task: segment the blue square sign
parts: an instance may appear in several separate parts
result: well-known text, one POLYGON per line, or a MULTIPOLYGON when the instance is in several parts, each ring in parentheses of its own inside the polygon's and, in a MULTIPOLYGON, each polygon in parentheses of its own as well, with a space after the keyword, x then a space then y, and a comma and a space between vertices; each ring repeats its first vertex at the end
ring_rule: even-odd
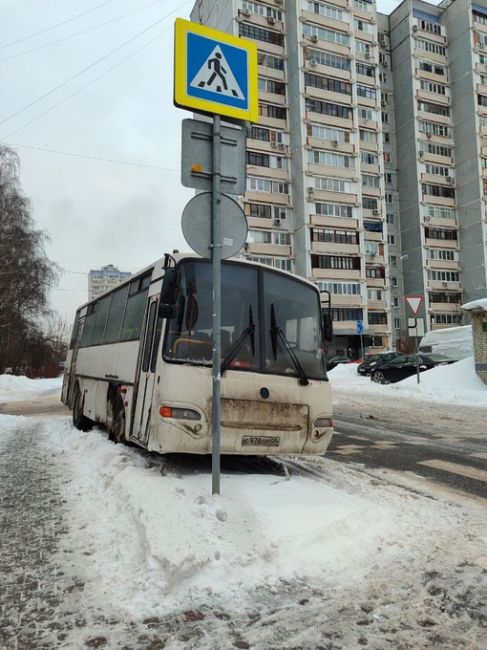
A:
POLYGON ((255 43, 188 21, 176 19, 175 83, 175 100, 176 105, 206 112, 219 114, 250 121, 257 121, 258 115, 257 62, 257 49, 255 43))

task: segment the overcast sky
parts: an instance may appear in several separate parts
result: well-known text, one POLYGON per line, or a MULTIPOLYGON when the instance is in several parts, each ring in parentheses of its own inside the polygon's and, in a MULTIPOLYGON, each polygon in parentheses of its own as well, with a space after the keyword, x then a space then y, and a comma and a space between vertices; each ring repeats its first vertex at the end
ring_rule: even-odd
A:
MULTIPOLYGON (((8 0, 0 0, 0 142, 15 146, 21 158, 21 180, 24 192, 30 198, 37 227, 50 233, 51 241, 47 248, 48 256, 64 270, 61 281, 52 294, 51 306, 70 322, 76 307, 87 299, 87 274, 90 269, 113 263, 122 270, 136 271, 174 248, 188 250, 180 229, 180 214, 194 191, 180 186, 180 120, 191 115, 172 106, 174 17, 189 17, 194 0, 8 0)), ((398 2, 384 0, 378 4, 380 10, 388 13, 398 2)))

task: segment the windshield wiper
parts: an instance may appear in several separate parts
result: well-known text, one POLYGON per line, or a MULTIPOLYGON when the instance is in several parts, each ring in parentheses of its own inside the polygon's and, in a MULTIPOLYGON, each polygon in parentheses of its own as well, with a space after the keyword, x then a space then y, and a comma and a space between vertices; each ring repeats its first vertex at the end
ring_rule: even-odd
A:
POLYGON ((255 356, 255 324, 253 318, 252 306, 249 306, 249 319, 248 326, 243 331, 222 362, 221 367, 221 373, 228 369, 240 350, 243 344, 248 337, 250 341, 252 356, 255 356))
POLYGON ((270 332, 271 336, 271 342, 274 361, 275 363, 277 361, 278 339, 281 340, 299 376, 299 383, 302 385, 309 385, 309 380, 304 372, 304 371, 300 362, 281 328, 278 326, 275 314, 274 304, 271 304, 271 328, 270 332))

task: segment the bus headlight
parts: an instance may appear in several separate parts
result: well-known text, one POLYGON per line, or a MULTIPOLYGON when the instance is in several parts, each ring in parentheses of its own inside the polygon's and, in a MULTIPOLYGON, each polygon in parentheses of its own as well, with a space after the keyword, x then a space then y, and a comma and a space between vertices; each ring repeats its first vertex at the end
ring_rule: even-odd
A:
POLYGON ((191 409, 174 407, 164 405, 160 407, 159 412, 162 418, 170 418, 186 420, 201 420, 201 415, 196 411, 191 409))

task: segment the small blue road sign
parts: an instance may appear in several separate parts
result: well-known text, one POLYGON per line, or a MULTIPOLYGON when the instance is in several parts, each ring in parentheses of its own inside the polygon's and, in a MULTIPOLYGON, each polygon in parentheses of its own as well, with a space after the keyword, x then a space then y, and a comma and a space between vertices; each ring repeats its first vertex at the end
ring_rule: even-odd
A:
POLYGON ((182 19, 177 19, 175 26, 175 103, 179 106, 251 121, 257 121, 258 115, 257 60, 257 51, 255 43, 182 19))
POLYGON ((358 334, 362 334, 363 332, 363 320, 357 320, 356 325, 358 334))

